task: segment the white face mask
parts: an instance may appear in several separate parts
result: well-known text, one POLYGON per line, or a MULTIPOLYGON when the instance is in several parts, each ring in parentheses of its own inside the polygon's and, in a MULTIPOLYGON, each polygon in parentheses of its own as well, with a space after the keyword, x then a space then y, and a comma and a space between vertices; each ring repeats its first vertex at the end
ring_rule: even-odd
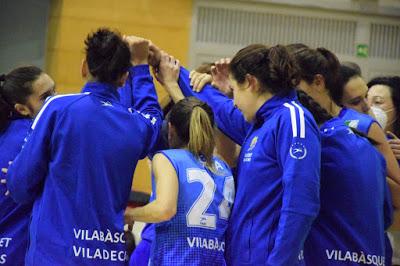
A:
POLYGON ((381 109, 381 108, 374 106, 372 106, 371 109, 373 113, 374 114, 377 121, 384 130, 387 124, 387 120, 388 118, 386 112, 381 109))

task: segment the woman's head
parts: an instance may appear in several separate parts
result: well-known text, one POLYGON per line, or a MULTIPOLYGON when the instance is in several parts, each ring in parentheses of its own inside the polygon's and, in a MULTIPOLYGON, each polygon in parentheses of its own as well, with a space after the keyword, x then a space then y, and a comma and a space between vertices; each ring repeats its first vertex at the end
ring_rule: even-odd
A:
POLYGON ((88 35, 85 41, 86 49, 85 47, 86 55, 82 70, 82 76, 87 77, 89 72, 92 79, 100 82, 112 84, 118 86, 123 85, 127 76, 127 71, 131 65, 130 56, 130 51, 127 43, 122 38, 120 34, 104 28, 100 28, 95 32, 88 35))
POLYGON ((307 49, 309 48, 306 44, 302 43, 293 43, 286 45, 286 47, 289 53, 292 54, 302 49, 307 49))
POLYGON ((214 136, 214 118, 212 110, 207 104, 192 97, 181 100, 173 106, 168 116, 169 128, 168 141, 171 148, 186 148, 197 157, 204 157, 207 165, 211 168, 213 168, 212 158, 215 145, 214 136))
POLYGON ((274 95, 284 96, 294 89, 298 81, 297 77, 298 73, 293 61, 286 48, 280 45, 269 47, 259 44, 253 44, 241 49, 230 62, 230 78, 233 89, 234 101, 236 105, 243 113, 245 118, 249 121, 253 120, 256 112, 265 101, 274 95))
POLYGON ((46 98, 54 94, 55 86, 54 81, 45 73, 40 68, 33 66, 25 66, 16 68, 6 75, 2 75, 0 79, 0 130, 4 129, 8 123, 9 119, 13 116, 18 115, 32 118, 36 116, 43 104, 46 98))
POLYGON ((354 63, 356 65, 352 65, 348 62, 340 65, 340 71, 341 81, 343 85, 343 94, 341 102, 342 105, 348 108, 350 108, 362 113, 368 114, 370 108, 367 101, 367 96, 368 88, 365 82, 361 76, 361 72, 359 66, 354 63))
POLYGON ((400 136, 400 76, 394 76, 392 77, 378 77, 373 79, 367 84, 369 89, 368 94, 368 101, 371 106, 379 108, 383 110, 387 115, 387 125, 385 129, 391 131, 398 136, 400 136))
POLYGON ((326 106, 328 102, 334 101, 339 106, 343 95, 343 90, 339 89, 341 85, 339 72, 340 66, 338 59, 332 52, 324 48, 311 49, 309 48, 304 48, 293 53, 297 64, 300 69, 300 76, 301 80, 299 85, 300 89, 304 91, 322 106, 326 106))

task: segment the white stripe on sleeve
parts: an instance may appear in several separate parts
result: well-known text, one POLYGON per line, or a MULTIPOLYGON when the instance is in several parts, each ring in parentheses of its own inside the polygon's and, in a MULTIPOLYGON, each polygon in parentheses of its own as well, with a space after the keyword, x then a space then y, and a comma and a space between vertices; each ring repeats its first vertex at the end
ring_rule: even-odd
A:
POLYGON ((289 108, 291 117, 291 121, 292 127, 293 137, 297 137, 297 125, 296 114, 295 107, 288 103, 284 103, 284 106, 288 108, 289 108))
POLYGON ((35 118, 33 123, 32 124, 31 128, 32 130, 36 127, 37 123, 39 120, 44 111, 50 103, 51 102, 56 99, 59 98, 61 98, 67 96, 71 96, 83 94, 91 94, 89 93, 79 93, 77 94, 67 94, 57 95, 50 98, 48 98, 48 99, 42 107, 41 109, 35 118))
POLYGON ((304 112, 301 106, 299 105, 294 101, 292 101, 292 104, 296 106, 297 107, 299 111, 300 125, 300 138, 305 138, 305 123, 304 112))

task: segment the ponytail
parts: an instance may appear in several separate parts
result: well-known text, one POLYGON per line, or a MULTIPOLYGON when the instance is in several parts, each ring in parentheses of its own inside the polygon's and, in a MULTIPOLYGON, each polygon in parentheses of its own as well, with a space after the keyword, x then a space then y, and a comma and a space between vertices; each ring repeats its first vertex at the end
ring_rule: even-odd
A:
POLYGON ((301 79, 305 81, 309 84, 313 83, 316 75, 320 75, 323 76, 325 82, 325 86, 329 93, 330 97, 336 104, 340 106, 343 94, 343 86, 340 77, 340 65, 339 61, 335 55, 327 49, 323 48, 312 49, 308 48, 304 48, 293 52, 297 65, 300 70, 300 75, 301 79))
POLYGON ((310 111, 314 118, 317 124, 320 125, 324 124, 327 121, 333 118, 325 109, 316 102, 313 98, 303 91, 298 89, 297 93, 299 101, 306 109, 310 111))
POLYGON ((318 48, 316 49, 326 60, 327 75, 324 75, 325 81, 326 86, 332 99, 340 107, 344 91, 342 82, 340 76, 340 63, 338 59, 334 53, 325 48, 318 48))
POLYGON ((190 119, 189 134, 189 140, 188 147, 189 151, 199 158, 203 157, 205 160, 207 168, 214 170, 213 156, 213 152, 215 147, 214 130, 209 116, 201 106, 197 105, 193 107, 190 119))
MULTIPOLYGON (((306 93, 304 91, 298 90, 297 93, 299 101, 308 111, 310 111, 314 118, 317 124, 320 125, 324 124, 325 122, 333 118, 333 117, 310 96, 306 93)), ((361 132, 355 128, 349 126, 353 133, 359 136, 366 138, 371 144, 375 146, 379 145, 379 142, 376 141, 365 134, 361 132)))
POLYGON ((205 162, 206 167, 212 171, 215 171, 213 160, 213 152, 215 147, 214 130, 214 117, 211 108, 205 103, 193 97, 185 98, 175 104, 172 108, 168 116, 168 120, 175 129, 177 136, 171 139, 171 148, 180 148, 187 147, 192 154, 199 159, 205 162))

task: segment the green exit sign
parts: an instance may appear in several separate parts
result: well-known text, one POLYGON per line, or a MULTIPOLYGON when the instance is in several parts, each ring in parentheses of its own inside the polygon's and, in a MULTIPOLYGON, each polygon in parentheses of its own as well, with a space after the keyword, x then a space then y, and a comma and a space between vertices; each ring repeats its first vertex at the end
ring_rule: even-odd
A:
POLYGON ((368 45, 364 44, 358 44, 357 47, 356 56, 358 57, 367 58, 368 56, 368 45))

